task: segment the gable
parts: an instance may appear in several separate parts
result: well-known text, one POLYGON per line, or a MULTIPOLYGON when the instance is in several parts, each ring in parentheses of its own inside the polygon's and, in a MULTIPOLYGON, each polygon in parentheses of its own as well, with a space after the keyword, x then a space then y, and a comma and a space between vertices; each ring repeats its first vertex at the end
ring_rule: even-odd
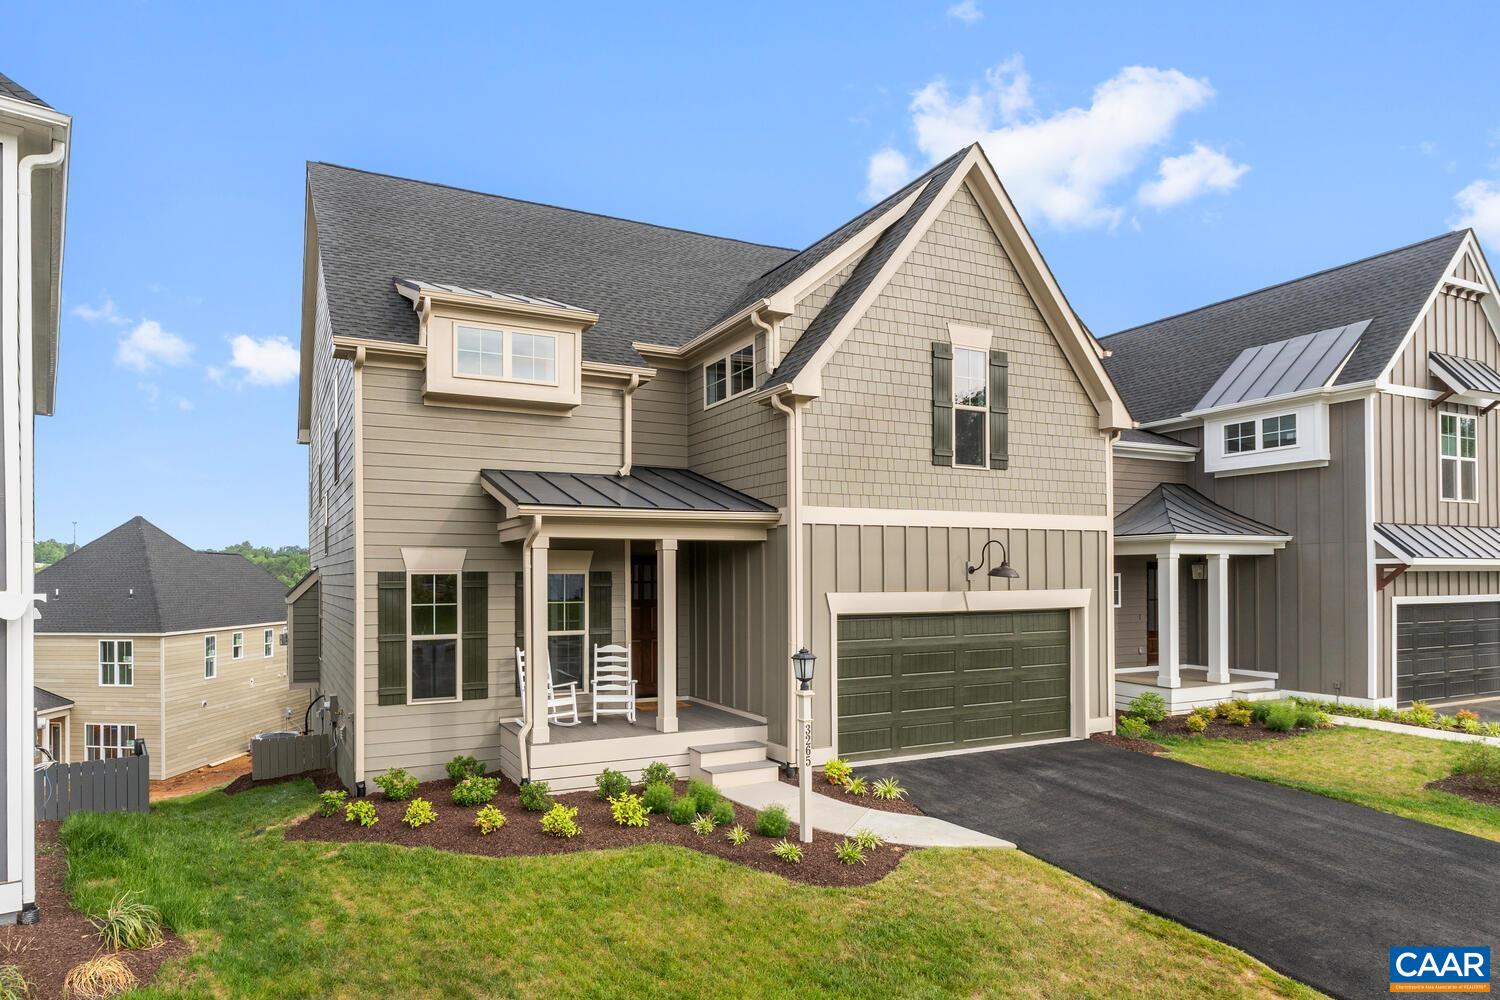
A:
POLYGON ((1386 373, 1386 380, 1394 384, 1427 390, 1443 388, 1432 378, 1428 355, 1435 352, 1482 362, 1492 368, 1500 369, 1500 337, 1497 333, 1497 303, 1485 271, 1476 259, 1475 247, 1471 246, 1456 256, 1452 266, 1433 292, 1430 301, 1414 325, 1409 337, 1392 359, 1386 373))

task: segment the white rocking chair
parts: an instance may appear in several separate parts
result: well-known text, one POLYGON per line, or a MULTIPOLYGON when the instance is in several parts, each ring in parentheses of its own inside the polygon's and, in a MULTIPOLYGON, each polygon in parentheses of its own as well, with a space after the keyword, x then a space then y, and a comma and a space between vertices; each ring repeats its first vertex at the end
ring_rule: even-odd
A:
POLYGON ((624 646, 594 644, 593 718, 596 725, 600 715, 625 715, 632 726, 636 721, 636 681, 632 676, 629 652, 624 646))
MULTIPOLYGON (((581 721, 578 714, 577 681, 555 686, 549 674, 546 680, 547 697, 546 702, 548 723, 561 726, 578 726, 581 721)), ((523 718, 531 713, 526 691, 526 680, 525 651, 518 647, 516 651, 516 660, 523 710, 523 718)))

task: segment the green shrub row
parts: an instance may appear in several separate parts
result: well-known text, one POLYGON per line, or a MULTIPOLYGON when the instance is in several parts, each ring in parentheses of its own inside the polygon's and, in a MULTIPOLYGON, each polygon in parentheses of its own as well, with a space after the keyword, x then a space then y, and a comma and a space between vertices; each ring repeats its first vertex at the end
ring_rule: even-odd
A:
POLYGON ((1415 700, 1408 708, 1399 710, 1391 707, 1371 708, 1366 706, 1334 703, 1298 698, 1297 702, 1331 715, 1392 722, 1420 727, 1496 738, 1500 738, 1500 722, 1484 722, 1471 710, 1461 709, 1452 716, 1439 714, 1427 703, 1415 700))

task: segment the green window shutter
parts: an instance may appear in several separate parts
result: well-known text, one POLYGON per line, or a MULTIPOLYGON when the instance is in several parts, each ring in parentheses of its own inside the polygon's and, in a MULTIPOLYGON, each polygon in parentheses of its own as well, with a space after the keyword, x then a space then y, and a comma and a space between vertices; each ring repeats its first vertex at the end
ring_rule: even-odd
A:
MULTIPOLYGON (((517 649, 525 650, 526 615, 525 594, 525 572, 515 572, 514 577, 514 644, 517 649)), ((514 695, 519 698, 521 694, 520 685, 520 672, 517 668, 514 686, 514 695)))
POLYGON ((588 637, 590 649, 586 651, 586 663, 592 664, 592 645, 609 645, 612 641, 612 574, 607 571, 591 571, 589 575, 589 628, 588 637))
POLYGON ((932 342, 932 397, 933 413, 932 464, 939 466, 952 466, 954 454, 953 427, 953 393, 952 386, 953 364, 953 352, 951 344, 944 342, 932 342))
POLYGON ((377 635, 378 645, 378 705, 405 704, 407 692, 407 652, 406 575, 402 572, 383 572, 378 573, 377 635))
POLYGON ((466 572, 461 575, 462 615, 463 627, 461 647, 462 665, 462 700, 488 698, 488 574, 483 572, 466 572))
POLYGON ((996 470, 1008 470, 1008 353, 1003 351, 990 351, 989 356, 990 468, 996 470))

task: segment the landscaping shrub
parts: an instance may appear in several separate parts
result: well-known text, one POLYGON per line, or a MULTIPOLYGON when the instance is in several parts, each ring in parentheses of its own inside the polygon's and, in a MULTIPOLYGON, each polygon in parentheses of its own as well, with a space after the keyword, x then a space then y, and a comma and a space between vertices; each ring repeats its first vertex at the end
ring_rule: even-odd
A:
POLYGON ((669 817, 674 824, 685 825, 692 823, 699 813, 696 800, 690 796, 684 794, 673 801, 669 810, 669 817))
POLYGON ((1479 735, 1481 731, 1481 727, 1479 721, 1475 719, 1462 719, 1459 723, 1459 728, 1464 732, 1473 735, 1479 735))
POLYGON ((373 827, 378 821, 378 816, 373 803, 367 799, 358 799, 348 803, 345 810, 346 822, 356 822, 362 827, 373 827))
POLYGON ((1295 706, 1281 703, 1274 703, 1264 716, 1263 723, 1267 729, 1276 732, 1288 732, 1295 728, 1297 724, 1298 710, 1295 706))
POLYGON ((411 800, 403 815, 402 822, 411 828, 416 829, 436 821, 437 815, 433 805, 425 799, 419 797, 411 800))
POLYGON ((644 805, 649 813, 665 813, 669 811, 675 796, 673 785, 669 782, 651 782, 646 785, 641 796, 644 805))
POLYGON ((467 777, 484 775, 487 769, 487 765, 471 756, 461 755, 455 757, 446 764, 446 771, 449 778, 457 783, 467 777))
POLYGON ((1167 716, 1166 704, 1162 696, 1153 692, 1143 692, 1131 700, 1127 709, 1127 714, 1150 723, 1162 722, 1167 716))
POLYGON ((844 786, 845 794, 859 797, 865 796, 869 793, 868 782, 863 776, 851 776, 844 786))
POLYGON ((138 983, 137 977, 121 959, 112 954, 102 954, 77 965, 67 972, 63 985, 63 996, 80 1000, 106 1000, 130 990, 138 983))
POLYGON ((757 812, 755 822, 756 833, 765 837, 785 837, 790 827, 790 818, 785 808, 780 805, 773 804, 757 812))
POLYGON ((1500 722, 1487 722, 1482 724, 1483 735, 1490 737, 1500 737, 1500 722))
POLYGON ((596 777, 596 797, 602 800, 611 800, 629 792, 630 783, 627 777, 618 770, 606 768, 596 777))
POLYGON ((522 807, 528 811, 539 812, 547 810, 552 804, 548 782, 531 781, 520 786, 518 798, 522 807))
POLYGON ((1211 721, 1218 716, 1218 705, 1198 706, 1193 710, 1193 714, 1201 714, 1207 721, 1211 721))
POLYGON ((1253 721, 1264 724, 1273 710, 1287 703, 1277 700, 1263 700, 1252 703, 1251 712, 1253 721))
POLYGON ((343 789, 322 791, 319 796, 318 812, 320 816, 330 817, 336 814, 343 805, 347 797, 347 792, 343 789))
POLYGON ((894 801, 904 799, 906 791, 895 778, 888 777, 875 780, 872 789, 872 794, 877 799, 885 801, 894 801))
POLYGON ((771 852, 777 858, 789 863, 800 863, 803 858, 803 851, 799 844, 783 839, 772 847, 771 852))
POLYGON ((1137 739, 1146 739, 1152 734, 1151 726, 1144 720, 1133 716, 1126 716, 1119 719, 1117 725, 1117 735, 1124 738, 1137 739))
POLYGON ((654 761, 643 770, 642 780, 643 784, 664 783, 670 785, 675 782, 676 776, 672 768, 664 762, 654 761))
POLYGON ((90 917, 90 922, 96 927, 105 946, 111 950, 130 949, 150 949, 161 945, 165 940, 160 912, 155 906, 132 899, 135 893, 125 892, 115 898, 102 917, 90 917))
POLYGON ((726 838, 734 847, 742 846, 749 840, 750 836, 749 832, 745 830, 741 824, 736 824, 726 832, 726 838))
POLYGON ((1208 724, 1207 720, 1204 716, 1197 714, 1189 714, 1184 721, 1184 726, 1187 731, 1192 734, 1202 734, 1207 728, 1208 724))
POLYGON ((649 825, 649 815, 640 796, 625 792, 609 800, 612 816, 616 824, 628 827, 645 827, 649 825))
POLYGON ((488 835, 502 828, 508 820, 501 811, 493 805, 485 805, 478 810, 475 817, 474 824, 482 835, 488 835))
POLYGON ((708 814, 713 820, 716 825, 724 825, 735 821, 735 811, 733 803, 726 799, 721 798, 713 806, 708 814))
POLYGON ((1382 706, 1375 712, 1375 717, 1382 721, 1394 721, 1397 715, 1396 710, 1389 706, 1382 706))
POLYGON ((866 860, 864 851, 857 842, 846 839, 835 847, 835 854, 838 861, 844 865, 863 864, 866 860))
POLYGON ((693 779, 687 784, 686 795, 697 803, 698 811, 704 813, 709 812, 715 803, 723 797, 720 791, 709 782, 699 779, 693 779))
POLYGON ((28 1000, 31 996, 30 988, 19 966, 11 964, 0 965, 0 1000, 28 1000))
POLYGON ((852 767, 846 762, 839 758, 834 758, 825 763, 823 771, 825 778, 830 784, 841 785, 845 784, 852 775, 852 767))
POLYGON ((541 818, 541 827, 545 835, 567 839, 577 836, 581 830, 576 819, 578 807, 568 807, 560 803, 554 803, 541 818))
POLYGON ((1228 711, 1224 716, 1224 720, 1229 724, 1243 727, 1247 727, 1251 724, 1252 716, 1250 709, 1247 707, 1240 707, 1236 706, 1228 711))
POLYGON ((870 830, 863 828, 854 832, 853 840, 864 852, 872 852, 884 846, 884 841, 870 830))
POLYGON ((717 825, 712 817, 706 814, 700 814, 691 822, 691 829, 696 833, 700 835, 706 835, 712 833, 717 825))
POLYGON ((1478 713, 1469 709, 1459 709, 1455 714, 1455 718, 1460 724, 1467 721, 1479 721, 1478 713))
POLYGON ((1425 726, 1431 726, 1436 721, 1436 712, 1428 703, 1419 700, 1412 702, 1406 713, 1414 724, 1425 726))
POLYGON ((1296 712, 1295 723, 1298 728, 1321 728, 1327 715, 1314 706, 1294 703, 1296 712))
POLYGON ((372 780, 384 793, 386 798, 393 801, 404 801, 411 798, 417 789, 419 781, 403 768, 394 768, 376 777, 372 780))
POLYGON ((1452 769, 1453 774, 1468 775, 1490 784, 1500 786, 1500 747, 1488 744, 1476 743, 1467 743, 1455 759, 1452 769))
POLYGON ((452 801, 459 806, 474 806, 492 801, 499 789, 499 779, 475 775, 469 775, 458 782, 452 789, 452 801))

